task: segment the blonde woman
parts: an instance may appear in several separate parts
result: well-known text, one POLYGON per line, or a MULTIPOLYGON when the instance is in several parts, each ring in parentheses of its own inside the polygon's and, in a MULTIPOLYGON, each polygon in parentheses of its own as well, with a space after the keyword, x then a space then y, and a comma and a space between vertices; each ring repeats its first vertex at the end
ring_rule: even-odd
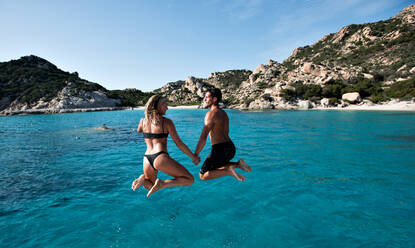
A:
POLYGON ((192 153, 188 147, 182 142, 178 135, 174 124, 170 119, 163 117, 168 109, 167 104, 167 99, 158 95, 153 95, 148 101, 145 107, 145 118, 141 119, 136 132, 143 132, 144 139, 146 143, 147 147, 143 160, 143 174, 132 182, 132 188, 134 191, 142 185, 149 190, 147 197, 159 190, 163 188, 177 186, 188 186, 194 183, 194 177, 180 164, 169 156, 167 149, 167 138, 169 134, 179 149, 192 159, 195 164, 200 163, 200 158, 192 153), (157 178, 157 174, 159 170, 175 178, 163 181, 157 178))

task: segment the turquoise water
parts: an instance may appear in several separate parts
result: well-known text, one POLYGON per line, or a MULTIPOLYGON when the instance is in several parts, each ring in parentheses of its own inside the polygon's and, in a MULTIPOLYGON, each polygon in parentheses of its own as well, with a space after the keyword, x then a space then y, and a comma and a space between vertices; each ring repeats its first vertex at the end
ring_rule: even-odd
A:
MULTIPOLYGON (((9 247, 415 247, 415 112, 275 111, 259 113, 248 113, 227 109, 231 124, 231 136, 237 148, 236 158, 242 157, 254 168, 252 173, 242 172, 247 178, 246 182, 240 182, 230 177, 205 182, 198 179, 199 166, 193 165, 190 159, 180 152, 170 138, 168 149, 171 156, 184 165, 196 178, 194 186, 164 189, 147 198, 145 188, 134 192, 130 189, 132 180, 142 172, 141 162, 145 147, 142 135, 134 131, 144 111, 122 111, 29 116, 0 117, 0 246, 9 247), (104 123, 113 129, 105 131, 93 130, 104 123)), ((201 131, 205 110, 169 110, 166 115, 173 120, 183 141, 193 150, 201 131)), ((201 155, 204 159, 209 151, 208 143, 201 155)), ((160 172, 160 178, 168 178, 160 172)))

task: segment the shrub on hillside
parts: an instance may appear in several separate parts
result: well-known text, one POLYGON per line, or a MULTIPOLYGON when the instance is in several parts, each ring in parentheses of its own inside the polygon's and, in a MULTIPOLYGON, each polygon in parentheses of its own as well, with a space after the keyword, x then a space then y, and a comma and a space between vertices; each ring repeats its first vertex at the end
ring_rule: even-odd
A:
POLYGON ((391 98, 397 98, 401 100, 409 100, 413 98, 415 98, 415 78, 411 78, 411 79, 394 83, 389 88, 385 89, 385 96, 391 98))

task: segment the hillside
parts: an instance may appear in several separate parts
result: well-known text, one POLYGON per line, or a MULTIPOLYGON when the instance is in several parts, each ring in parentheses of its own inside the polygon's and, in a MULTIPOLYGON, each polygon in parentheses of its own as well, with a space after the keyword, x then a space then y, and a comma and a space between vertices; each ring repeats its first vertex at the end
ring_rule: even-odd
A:
POLYGON ((208 78, 200 78, 190 77, 186 79, 168 83, 162 87, 151 92, 143 92, 137 89, 114 90, 110 91, 98 84, 79 78, 77 73, 64 72, 46 60, 35 56, 28 56, 7 62, 0 63, 0 114, 17 113, 22 110, 45 109, 56 109, 132 107, 143 105, 152 94, 161 94, 167 97, 171 105, 199 105, 207 89, 214 87, 222 90, 224 103, 228 108, 249 109, 307 109, 317 107, 342 107, 352 104, 364 104, 383 103, 393 99, 397 101, 415 101, 415 5, 411 5, 390 19, 373 23, 347 25, 337 32, 324 37, 312 45, 296 48, 290 57, 281 63, 270 59, 267 64, 261 64, 252 71, 246 70, 233 70, 211 73, 208 78))
POLYGON ((172 101, 184 103, 201 99, 201 91, 210 86, 215 86, 224 90, 224 101, 230 108, 253 109, 284 109, 307 108, 324 105, 343 106, 347 105, 351 101, 343 101, 342 96, 347 93, 358 92, 361 100, 353 102, 381 102, 396 98, 402 100, 412 100, 415 96, 415 87, 414 83, 415 69, 415 5, 411 5, 395 16, 387 20, 373 23, 350 25, 342 28, 336 33, 327 35, 313 45, 298 48, 294 50, 293 54, 282 63, 271 60, 266 64, 259 65, 253 72, 247 71, 229 71, 221 73, 214 73, 207 79, 198 79, 191 77, 175 85, 174 89, 168 85, 162 88, 162 92, 172 101), (223 85, 222 81, 229 81, 232 85, 223 85), (176 98, 179 94, 187 97, 176 98), (226 78, 226 80, 216 80, 219 78, 226 78))
POLYGON ((0 111, 4 114, 16 112, 18 113, 31 110, 37 110, 33 113, 46 112, 58 112, 55 110, 86 109, 107 109, 126 106, 136 106, 140 104, 144 104, 151 94, 135 89, 115 90, 111 91, 96 83, 90 82, 79 77, 77 72, 71 73, 63 71, 53 64, 42 58, 33 55, 29 56, 25 56, 19 59, 0 63, 0 111))

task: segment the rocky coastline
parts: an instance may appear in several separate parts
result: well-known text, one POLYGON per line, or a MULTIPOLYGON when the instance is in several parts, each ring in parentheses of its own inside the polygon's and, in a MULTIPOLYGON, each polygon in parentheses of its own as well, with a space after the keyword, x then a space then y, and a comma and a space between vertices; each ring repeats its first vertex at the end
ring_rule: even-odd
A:
POLYGON ((373 23, 347 25, 334 34, 326 35, 314 44, 298 48, 282 63, 269 59, 268 63, 259 65, 253 70, 231 70, 211 73, 208 78, 198 78, 191 76, 186 79, 167 83, 162 87, 151 92, 143 92, 137 89, 108 90, 98 84, 79 78, 78 73, 64 72, 46 60, 35 56, 25 56, 18 60, 0 63, 0 115, 38 114, 120 110, 143 106, 151 95, 158 94, 165 96, 173 106, 200 106, 205 93, 209 88, 217 88, 222 91, 224 108, 253 111, 270 110, 392 110, 415 111, 415 4, 412 4, 390 19, 373 23))
POLYGON ((7 111, 3 111, 2 110, 1 115, 7 116, 18 115, 29 115, 48 114, 55 114, 70 113, 85 112, 89 112, 110 111, 125 110, 129 110, 132 108, 130 107, 102 107, 100 108, 84 108, 62 109, 29 109, 23 110, 7 111))

